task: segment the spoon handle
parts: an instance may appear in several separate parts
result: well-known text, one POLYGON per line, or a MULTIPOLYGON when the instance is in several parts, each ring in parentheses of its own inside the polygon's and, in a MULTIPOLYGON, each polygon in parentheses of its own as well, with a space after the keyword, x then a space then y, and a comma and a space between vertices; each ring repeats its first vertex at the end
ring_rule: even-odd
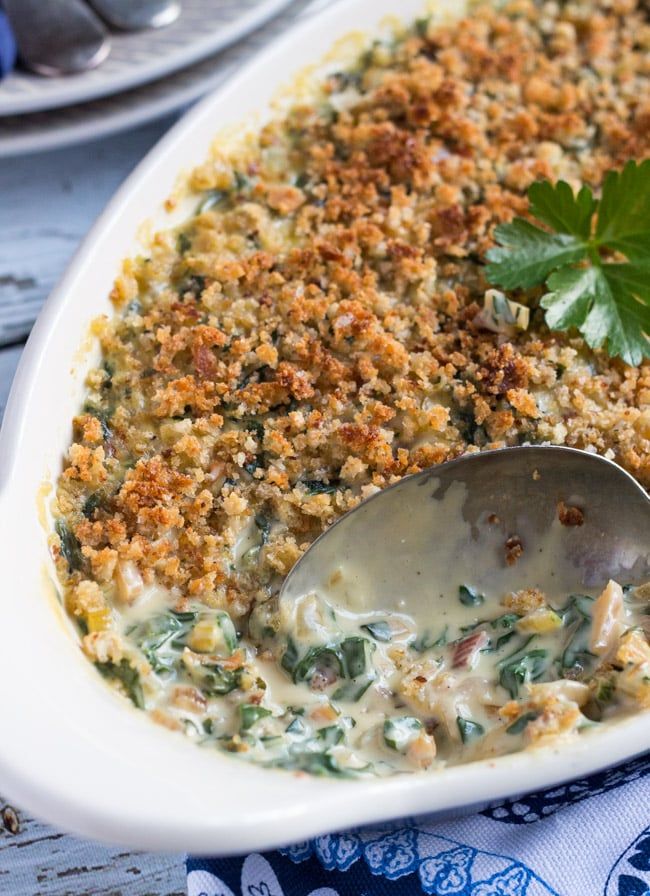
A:
POLYGON ((167 26, 177 19, 181 11, 180 0, 132 0, 86 0, 100 17, 112 28, 124 31, 133 31, 151 28, 159 28, 167 26))
POLYGON ((26 67, 39 74, 47 76, 56 76, 77 73, 99 65, 110 52, 110 44, 106 30, 101 22, 82 0, 16 0, 2 0, 13 29, 21 61, 26 67))

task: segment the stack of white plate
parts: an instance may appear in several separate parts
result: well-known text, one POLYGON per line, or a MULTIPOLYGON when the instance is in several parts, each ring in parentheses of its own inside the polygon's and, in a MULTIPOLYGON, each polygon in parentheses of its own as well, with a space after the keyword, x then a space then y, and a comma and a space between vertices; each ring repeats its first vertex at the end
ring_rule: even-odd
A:
POLYGON ((175 23, 163 29, 111 35, 111 54, 100 67, 82 74, 48 79, 18 69, 0 81, 0 158, 50 149, 98 137, 144 123, 187 106, 222 81, 233 66, 252 53, 304 10, 307 0, 183 0, 181 15, 175 23), (240 41, 225 52, 223 48, 240 41))

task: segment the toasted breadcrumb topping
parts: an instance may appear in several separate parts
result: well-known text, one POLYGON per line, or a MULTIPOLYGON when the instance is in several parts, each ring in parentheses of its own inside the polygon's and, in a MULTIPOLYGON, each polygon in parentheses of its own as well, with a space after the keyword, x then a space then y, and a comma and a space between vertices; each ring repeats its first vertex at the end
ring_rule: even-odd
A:
MULTIPOLYGON (((398 39, 373 43, 353 69, 329 76, 319 96, 264 126, 253 145, 232 156, 215 155, 193 173, 190 184, 201 200, 197 213, 178 230, 156 234, 148 254, 127 260, 112 292, 116 315, 99 325, 103 363, 89 374, 86 404, 74 423, 74 436, 58 486, 58 511, 66 531, 54 545, 70 611, 89 624, 87 652, 117 664, 120 648, 92 631, 110 625, 111 608, 142 588, 157 584, 172 594, 179 612, 192 600, 226 610, 240 627, 253 607, 270 597, 310 543, 340 515, 399 478, 466 453, 528 443, 562 444, 594 451, 616 460, 646 486, 650 484, 650 363, 633 368, 587 347, 580 337, 549 332, 538 309, 531 306, 527 329, 486 330, 480 315, 488 287, 483 266, 497 224, 527 213, 526 189, 539 177, 599 188, 607 171, 650 155, 650 21, 642 0, 588 0, 564 3, 509 0, 498 8, 479 2, 464 19, 446 24, 422 22, 398 39)), ((504 605, 530 613, 544 598, 530 589, 507 597, 504 605)), ((578 525, 578 507, 558 509, 567 525, 578 525)), ((505 551, 512 563, 524 547, 513 542, 505 551)), ((568 717, 563 703, 553 717, 561 727, 568 717)))
POLYGON ((59 488, 59 503, 92 566, 99 571, 112 552, 138 563, 144 576, 242 614, 264 593, 265 578, 285 574, 305 548, 331 521, 371 493, 408 474, 466 452, 530 442, 572 445, 612 456, 645 484, 650 483, 650 442, 646 418, 650 401, 650 365, 634 369, 587 349, 582 340, 549 333, 533 311, 530 329, 504 338, 474 325, 486 288, 482 262, 496 224, 526 211, 525 189, 539 176, 598 187, 608 169, 650 154, 650 26, 642 6, 630 0, 538 5, 518 0, 497 10, 483 3, 459 23, 426 27, 394 44, 374 44, 355 71, 330 77, 321 100, 266 126, 244 160, 209 161, 193 175, 194 187, 222 192, 178 234, 158 234, 149 256, 129 261, 112 294, 119 314, 102 329, 105 367, 91 375, 87 410, 75 420, 75 436, 59 488), (247 516, 260 510, 277 522, 254 577, 232 572, 231 548, 247 516), (82 513, 84 500, 102 491, 93 513, 82 513))

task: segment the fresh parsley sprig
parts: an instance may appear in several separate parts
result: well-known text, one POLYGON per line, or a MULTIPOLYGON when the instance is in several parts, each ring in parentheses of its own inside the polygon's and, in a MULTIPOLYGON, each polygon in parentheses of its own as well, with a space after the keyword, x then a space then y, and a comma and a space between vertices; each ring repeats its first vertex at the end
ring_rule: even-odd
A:
POLYGON ((530 214, 550 229, 544 229, 521 217, 496 228, 495 235, 498 246, 488 251, 487 277, 489 282, 504 289, 527 289, 545 284, 548 290, 540 300, 548 327, 553 330, 578 329, 590 347, 599 348, 605 344, 611 357, 619 356, 630 365, 639 365, 644 356, 650 357, 650 158, 640 163, 629 161, 621 172, 609 172, 605 178, 600 199, 596 199, 589 187, 583 186, 576 196, 566 182, 537 181, 528 190, 530 214), (627 261, 614 260, 615 252, 626 257, 627 261))

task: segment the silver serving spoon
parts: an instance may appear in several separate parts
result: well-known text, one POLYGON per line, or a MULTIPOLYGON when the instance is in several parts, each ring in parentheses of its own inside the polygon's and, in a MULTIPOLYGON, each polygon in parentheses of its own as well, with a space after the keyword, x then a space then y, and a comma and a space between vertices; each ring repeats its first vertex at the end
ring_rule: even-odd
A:
POLYGON ((624 583, 640 584, 650 578, 650 497, 634 478, 617 465, 597 455, 569 448, 530 446, 468 455, 406 478, 371 497, 331 526, 310 548, 288 575, 280 594, 281 603, 315 591, 343 610, 367 613, 376 610, 408 613, 420 627, 440 620, 441 600, 457 599, 459 583, 467 582, 484 592, 501 594, 533 585, 551 597, 602 586, 611 578, 624 583))
POLYGON ((111 49, 107 32, 102 23, 82 0, 3 0, 3 4, 10 21, 16 40, 21 61, 26 67, 39 74, 47 76, 56 76, 77 73, 97 66, 105 59, 111 49))
POLYGON ((180 0, 88 0, 91 6, 105 21, 112 28, 125 31, 133 31, 151 28, 159 28, 167 26, 177 19, 181 10, 180 0))

